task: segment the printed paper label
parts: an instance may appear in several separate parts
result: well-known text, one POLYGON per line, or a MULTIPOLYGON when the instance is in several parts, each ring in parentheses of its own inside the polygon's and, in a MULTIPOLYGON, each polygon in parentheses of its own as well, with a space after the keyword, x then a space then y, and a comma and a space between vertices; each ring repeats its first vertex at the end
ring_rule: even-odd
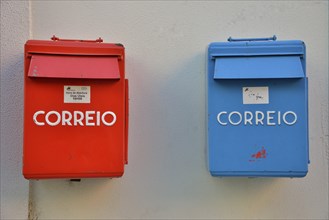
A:
POLYGON ((244 87, 242 88, 243 100, 243 104, 269 104, 269 91, 268 87, 244 87))
POLYGON ((72 86, 66 85, 68 86, 64 86, 64 103, 90 103, 90 86, 72 86))

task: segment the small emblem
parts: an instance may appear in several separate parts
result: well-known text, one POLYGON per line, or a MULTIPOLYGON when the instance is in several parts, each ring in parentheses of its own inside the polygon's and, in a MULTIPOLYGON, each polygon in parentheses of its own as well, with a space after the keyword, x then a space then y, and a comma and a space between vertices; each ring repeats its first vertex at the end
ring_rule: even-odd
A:
POLYGON ((267 154, 266 150, 263 146, 262 149, 254 154, 251 155, 252 160, 251 158, 249 161, 250 162, 254 162, 259 161, 263 159, 266 159, 267 155, 267 154))

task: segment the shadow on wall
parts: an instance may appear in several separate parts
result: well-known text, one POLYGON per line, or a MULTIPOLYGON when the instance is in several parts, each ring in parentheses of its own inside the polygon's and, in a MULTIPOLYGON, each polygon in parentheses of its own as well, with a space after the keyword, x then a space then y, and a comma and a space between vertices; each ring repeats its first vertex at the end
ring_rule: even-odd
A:
POLYGON ((49 203, 49 207, 53 207, 50 209, 55 212, 66 213, 76 209, 80 205, 84 207, 91 207, 99 202, 105 198, 109 201, 114 201, 118 200, 119 195, 114 194, 112 198, 105 196, 109 190, 115 190, 118 188, 114 186, 119 183, 120 185, 120 181, 115 181, 118 179, 102 178, 92 178, 88 179, 83 179, 79 182, 66 179, 58 179, 36 180, 30 180, 29 207, 29 219, 37 219, 43 214, 41 209, 38 206, 38 202, 43 201, 42 196, 46 195, 52 199, 48 200, 44 200, 44 204, 40 205, 42 206, 49 203), (53 201, 62 201, 54 206, 53 201))
MULTIPOLYGON (((18 54, 14 57, 8 58, 11 62, 6 65, 1 65, 1 91, 3 92, 1 102, 1 108, 4 121, 1 123, 6 124, 5 132, 8 131, 9 135, 3 135, 7 140, 7 138, 12 142, 18 141, 21 143, 22 139, 21 136, 23 129, 23 112, 24 80, 24 58, 23 54, 18 54), (14 135, 15 138, 11 137, 10 135, 14 135)), ((23 146, 19 145, 19 149, 21 150, 23 146)))
POLYGON ((1 154, 5 155, 1 164, 6 166, 1 168, 1 176, 11 176, 16 178, 17 173, 22 174, 22 161, 21 163, 23 144, 23 114, 24 80, 24 58, 23 53, 17 54, 11 57, 9 55, 5 60, 1 59, 1 121, 1 143, 1 154), (15 172, 10 172, 13 171, 11 167, 15 169, 15 172))
MULTIPOLYGON (((216 201, 219 197, 224 198, 219 201, 220 205, 227 206, 227 204, 233 204, 237 207, 240 207, 240 211, 244 212, 245 218, 259 218, 260 214, 261 213, 268 208, 268 204, 279 201, 280 194, 283 186, 287 181, 281 178, 266 178, 228 177, 222 178, 216 177, 212 177, 211 184, 214 189, 212 196, 213 196, 212 200, 216 201)), ((231 208, 227 208, 233 213, 235 213, 235 207, 231 208)))

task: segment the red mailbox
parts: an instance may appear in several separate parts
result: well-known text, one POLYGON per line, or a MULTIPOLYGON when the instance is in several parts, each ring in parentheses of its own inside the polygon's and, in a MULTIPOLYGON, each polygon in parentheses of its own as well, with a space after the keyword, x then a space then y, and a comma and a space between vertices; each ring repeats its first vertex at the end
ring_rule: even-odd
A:
POLYGON ((24 138, 23 161, 23 176, 28 179, 65 178, 74 179, 94 177, 121 177, 124 172, 124 166, 127 162, 128 136, 128 82, 125 78, 125 58, 123 45, 119 44, 102 43, 100 38, 94 41, 86 40, 62 40, 54 36, 51 41, 37 40, 30 40, 25 43, 24 106, 24 138))

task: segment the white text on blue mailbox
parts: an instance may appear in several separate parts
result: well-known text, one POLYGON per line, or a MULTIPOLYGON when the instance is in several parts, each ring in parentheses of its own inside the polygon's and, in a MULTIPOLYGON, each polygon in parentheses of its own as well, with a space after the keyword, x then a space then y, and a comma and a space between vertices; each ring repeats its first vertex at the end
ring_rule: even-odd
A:
POLYGON ((253 112, 249 111, 245 111, 241 113, 237 111, 228 112, 224 111, 221 111, 217 116, 217 120, 219 124, 225 126, 229 124, 234 125, 236 126, 241 124, 242 123, 245 125, 263 125, 274 126, 283 124, 283 123, 287 125, 294 125, 297 121, 297 115, 295 112, 291 111, 287 111, 283 113, 280 111, 265 111, 267 112, 257 111, 253 112))

